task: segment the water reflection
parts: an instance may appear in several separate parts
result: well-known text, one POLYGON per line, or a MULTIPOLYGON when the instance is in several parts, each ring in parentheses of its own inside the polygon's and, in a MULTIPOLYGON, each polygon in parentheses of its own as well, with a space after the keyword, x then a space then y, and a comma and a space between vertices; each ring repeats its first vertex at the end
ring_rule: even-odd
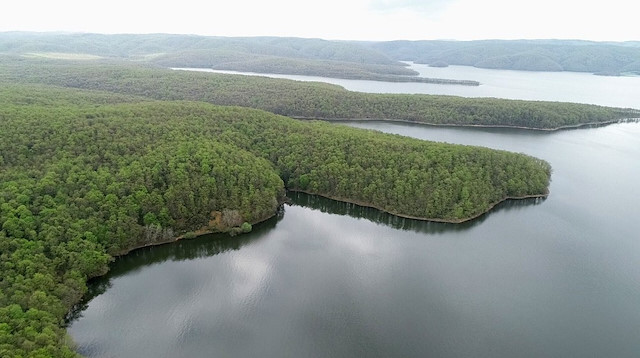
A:
POLYGON ((75 306, 68 315, 66 320, 68 324, 80 318, 83 311, 87 308, 90 301, 94 298, 102 294, 112 287, 112 280, 130 274, 150 265, 157 264, 167 261, 183 261, 214 256, 226 252, 239 250, 244 246, 257 241, 265 236, 264 234, 276 228, 277 223, 283 218, 284 210, 280 210, 276 216, 259 224, 255 225, 251 233, 232 237, 227 234, 213 234, 205 235, 192 239, 185 239, 173 243, 138 249, 116 259, 110 266, 110 270, 106 275, 90 280, 87 292, 80 303, 75 306))
POLYGON ((455 142, 526 153, 550 161, 554 170, 550 198, 504 202, 479 219, 460 225, 446 224, 403 219, 372 209, 293 192, 284 216, 254 227, 254 232, 240 237, 214 236, 136 251, 116 261, 107 276, 94 281, 86 300, 92 300, 81 317, 68 327, 81 355, 96 357, 312 357, 636 357, 640 349, 636 332, 640 332, 640 277, 637 208, 640 147, 640 125, 629 123, 594 129, 548 133, 512 130, 484 130, 386 125, 370 125, 376 129, 432 140, 455 142))
MULTIPOLYGON (((255 226, 251 233, 234 237, 224 234, 213 234, 201 236, 195 239, 185 240, 159 246, 137 249, 124 256, 118 257, 110 266, 110 271, 106 275, 91 280, 88 286, 88 291, 81 302, 72 309, 67 318, 67 322, 71 322, 79 318, 92 299, 102 294, 112 287, 112 280, 118 277, 130 274, 150 265, 161 263, 167 261, 181 261, 214 256, 225 252, 239 250, 244 246, 264 238, 266 233, 276 228, 277 224, 285 216, 286 209, 282 207, 276 216, 255 226)), ((325 213, 366 220, 400 230, 421 233, 434 234, 467 230, 482 223, 493 212, 507 212, 542 203, 545 199, 541 198, 518 200, 508 200, 499 204, 488 213, 468 222, 458 224, 444 223, 417 220, 399 217, 376 209, 330 199, 319 196, 296 192, 288 192, 289 205, 313 209, 325 213)))
POLYGON ((292 205, 314 209, 326 213, 353 217, 351 218, 364 219, 396 229, 415 232, 432 234, 437 233, 461 231, 467 230, 484 222, 492 213, 519 210, 524 207, 541 204, 547 198, 536 198, 517 200, 507 200, 497 205, 487 213, 473 220, 458 224, 445 223, 417 220, 399 217, 379 210, 350 203, 342 202, 329 199, 319 196, 296 192, 289 192, 288 195, 292 205))

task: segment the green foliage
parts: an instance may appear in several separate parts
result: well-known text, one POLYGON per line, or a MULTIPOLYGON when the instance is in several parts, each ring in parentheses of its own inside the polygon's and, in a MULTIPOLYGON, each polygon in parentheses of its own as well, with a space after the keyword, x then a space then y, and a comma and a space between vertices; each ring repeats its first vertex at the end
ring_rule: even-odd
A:
POLYGON ((466 98, 447 96, 393 94, 372 94, 351 92, 334 85, 283 80, 259 77, 176 71, 119 63, 113 64, 71 64, 67 62, 27 61, 16 62, 5 58, 5 65, 0 67, 0 77, 15 82, 42 83, 66 87, 114 92, 134 98, 145 97, 160 100, 186 100, 203 101, 220 105, 235 105, 266 110, 278 114, 302 118, 339 119, 391 119, 433 124, 507 126, 548 129, 591 123, 604 123, 637 116, 637 111, 591 105, 554 102, 524 101, 489 98, 466 98))
POLYGON ((250 223, 246 222, 244 222, 240 227, 243 233, 247 233, 252 231, 252 225, 250 223))
MULTIPOLYGON (((70 91, 17 86, 0 93, 2 126, 0 134, 0 150, 4 161, 0 171, 0 335, 0 356, 67 357, 75 355, 67 345, 62 327, 64 316, 86 291, 86 279, 105 273, 112 254, 122 253, 132 248, 170 239, 181 233, 201 228, 207 224, 212 211, 230 208, 241 214, 241 221, 254 222, 273 214, 283 193, 283 183, 270 163, 230 144, 194 133, 188 126, 215 125, 215 121, 202 117, 194 121, 176 109, 167 114, 160 108, 147 108, 147 116, 137 117, 130 111, 134 108, 99 107, 95 105, 110 96, 86 94, 75 91, 76 100, 69 104, 70 91), (170 128, 183 119, 188 123, 170 128)), ((208 114, 214 117, 222 114, 213 110, 208 114)), ((111 100, 128 99, 111 95, 111 100)))
POLYGON ((190 231, 190 232, 185 233, 183 236, 184 239, 192 239, 196 237, 196 234, 195 233, 190 231))

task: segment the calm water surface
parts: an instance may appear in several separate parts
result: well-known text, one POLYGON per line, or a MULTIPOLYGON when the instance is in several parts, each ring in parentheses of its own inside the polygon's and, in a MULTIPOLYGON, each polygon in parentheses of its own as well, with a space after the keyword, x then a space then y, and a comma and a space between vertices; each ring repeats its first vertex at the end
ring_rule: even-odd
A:
POLYGON ((211 236, 137 251, 114 262, 110 274, 93 282, 89 297, 70 322, 69 331, 81 353, 90 357, 637 357, 640 350, 640 215, 640 123, 624 123, 604 127, 546 133, 518 130, 446 128, 375 122, 348 122, 349 125, 432 140, 482 146, 527 153, 548 160, 553 167, 551 194, 546 200, 507 201, 480 219, 460 225, 432 223, 401 219, 377 211, 311 196, 291 194, 292 201, 279 216, 254 228, 254 232, 238 237, 211 236))
POLYGON ((640 123, 631 123, 548 134, 524 131, 435 128, 370 122, 351 124, 433 140, 480 145, 528 153, 549 160, 555 169, 549 199, 507 202, 478 220, 462 225, 440 224, 401 219, 372 210, 305 195, 292 195, 293 205, 286 206, 283 215, 257 227, 253 233, 238 238, 208 237, 135 252, 113 263, 111 273, 92 284, 92 297, 68 329, 83 354, 92 357, 355 357, 544 357, 635 357, 640 351, 640 249, 639 192, 636 181, 640 178, 640 123))

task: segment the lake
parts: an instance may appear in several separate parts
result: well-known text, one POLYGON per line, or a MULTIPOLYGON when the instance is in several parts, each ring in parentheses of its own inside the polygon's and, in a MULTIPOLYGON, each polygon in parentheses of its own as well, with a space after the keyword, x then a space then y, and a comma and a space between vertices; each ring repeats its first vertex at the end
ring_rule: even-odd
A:
POLYGON ((79 352, 90 357, 598 357, 636 357, 640 351, 640 241, 639 234, 640 123, 622 123, 603 127, 545 133, 526 130, 434 127, 385 122, 347 122, 348 125, 431 140, 483 146, 530 154, 551 162, 553 171, 549 198, 505 202, 477 220, 456 225, 402 219, 378 211, 308 195, 289 193, 292 200, 277 217, 255 227, 252 233, 238 237, 209 236, 136 251, 113 262, 110 273, 92 282, 85 304, 76 310, 67 330, 78 345, 79 352))
POLYGON ((589 73, 569 72, 542 72, 484 69, 467 66, 452 66, 441 68, 411 63, 409 68, 415 70, 423 77, 479 81, 481 86, 448 85, 421 83, 393 83, 376 81, 340 79, 311 76, 271 74, 260 74, 244 72, 215 70, 196 68, 181 68, 185 70, 248 75, 256 75, 305 81, 315 81, 336 84, 353 91, 376 93, 404 93, 446 95, 453 95, 467 97, 494 97, 498 98, 555 101, 582 103, 628 108, 640 108, 640 76, 617 77, 605 76, 597 76, 589 73))

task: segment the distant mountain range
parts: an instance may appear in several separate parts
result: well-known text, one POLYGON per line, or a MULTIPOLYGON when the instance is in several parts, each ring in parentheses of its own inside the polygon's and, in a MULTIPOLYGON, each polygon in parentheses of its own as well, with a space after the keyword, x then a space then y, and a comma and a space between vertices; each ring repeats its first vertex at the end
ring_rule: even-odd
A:
MULTIPOLYGON (((624 42, 594 42, 574 40, 502 40, 467 41, 392 41, 382 42, 332 41, 317 39, 270 37, 214 37, 191 35, 151 34, 126 34, 118 35, 51 33, 7 32, 0 34, 0 54, 26 55, 81 54, 113 59, 123 59, 147 62, 168 67, 196 67, 253 72, 309 75, 355 79, 367 79, 387 81, 434 82, 447 80, 418 78, 415 72, 399 61, 409 61, 436 66, 462 65, 486 68, 537 71, 572 71, 611 75, 640 74, 640 41, 624 42)), ((461 84, 475 84, 471 81, 461 84)))
POLYGON ((424 64, 443 64, 473 66, 483 68, 537 71, 564 71, 587 72, 607 75, 640 74, 640 42, 596 42, 572 40, 487 40, 485 41, 396 41, 372 43, 370 46, 386 54, 393 59, 411 61, 424 64))

